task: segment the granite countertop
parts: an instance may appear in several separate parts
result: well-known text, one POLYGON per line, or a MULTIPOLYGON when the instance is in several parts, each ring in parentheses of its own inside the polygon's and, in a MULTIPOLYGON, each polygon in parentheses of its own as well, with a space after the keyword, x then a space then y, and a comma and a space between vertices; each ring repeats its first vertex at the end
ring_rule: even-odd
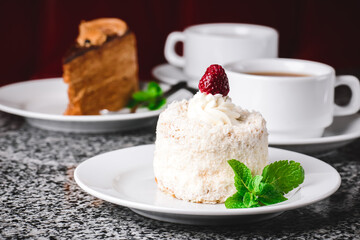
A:
POLYGON ((271 220, 245 225, 211 227, 174 224, 149 219, 139 215, 126 208, 100 200, 82 191, 74 181, 73 174, 75 167, 83 161, 98 154, 113 150, 139 145, 153 143, 155 139, 154 127, 122 133, 102 134, 76 134, 46 131, 29 126, 22 118, 0 112, 0 238, 67 239, 101 239, 105 238, 128 239, 237 239, 241 238, 272 239, 360 239, 360 143, 359 139, 346 146, 319 158, 335 167, 342 177, 342 183, 338 191, 330 197, 317 203, 299 209, 288 211, 271 220))

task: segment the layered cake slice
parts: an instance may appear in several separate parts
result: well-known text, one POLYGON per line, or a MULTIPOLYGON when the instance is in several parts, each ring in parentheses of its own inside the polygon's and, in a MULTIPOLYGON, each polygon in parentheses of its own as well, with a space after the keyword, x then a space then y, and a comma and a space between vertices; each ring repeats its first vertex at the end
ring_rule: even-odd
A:
POLYGON ((211 65, 200 81, 199 86, 200 90, 191 100, 171 103, 166 110, 160 114, 157 126, 154 159, 153 166, 158 188, 162 191, 171 195, 176 198, 198 203, 222 203, 236 192, 234 185, 234 173, 226 160, 235 159, 240 161, 250 168, 253 174, 261 174, 262 170, 268 163, 268 135, 265 121, 260 113, 247 111, 233 104, 228 96, 229 89, 227 76, 220 65, 211 65))
POLYGON ((69 85, 68 90, 68 94, 69 102, 64 115, 97 115, 101 110, 106 109, 110 111, 116 111, 126 106, 133 93, 138 90, 138 67, 136 41, 134 33, 130 31, 126 23, 120 19, 110 18, 103 18, 85 22, 84 20, 79 27, 79 35, 75 44, 64 57, 63 68, 63 79, 69 85))

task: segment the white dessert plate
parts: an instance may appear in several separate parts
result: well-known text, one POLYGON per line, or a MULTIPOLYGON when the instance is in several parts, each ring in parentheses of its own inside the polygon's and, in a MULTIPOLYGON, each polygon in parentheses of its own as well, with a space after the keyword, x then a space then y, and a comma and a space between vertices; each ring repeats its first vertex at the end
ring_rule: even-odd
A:
MULTIPOLYGON (((124 109, 118 112, 113 112, 101 115, 81 116, 67 116, 63 115, 68 102, 67 91, 67 87, 62 78, 53 78, 49 79, 45 79, 28 81, 7 85, 0 88, 0 110, 6 112, 24 117, 29 124, 43 129, 59 131, 93 133, 118 131, 135 129, 150 125, 156 122, 158 116, 164 108, 154 111, 150 111, 146 109, 140 109, 135 113, 129 113, 129 109, 124 109)), ((167 100, 168 102, 192 97, 194 95, 186 90, 182 89, 172 95, 167 100)), ((168 89, 169 85, 161 85, 164 90, 168 89)))
POLYGON ((300 187, 289 193, 288 200, 278 204, 256 208, 238 209, 226 209, 224 204, 200 204, 187 202, 173 198, 158 190, 154 179, 153 168, 153 159, 154 145, 143 145, 109 152, 91 158, 83 162, 76 168, 74 175, 76 182, 83 190, 96 197, 115 204, 127 207, 140 215, 159 220, 177 223, 203 225, 212 225, 235 224, 243 222, 252 222, 264 220, 274 217, 285 211, 302 207, 321 200, 331 195, 339 188, 341 181, 340 175, 334 168, 318 159, 298 153, 274 148, 269 148, 270 161, 274 161, 286 159, 299 161, 305 170, 305 181, 300 187))
POLYGON ((162 82, 172 85, 177 83, 181 81, 187 81, 188 85, 188 86, 193 88, 198 89, 198 84, 200 79, 192 79, 183 72, 182 68, 179 68, 169 64, 160 64, 162 65, 155 66, 152 70, 152 74, 154 77, 162 82))
POLYGON ((335 117, 333 123, 327 128, 326 128, 323 136, 318 138, 292 139, 277 139, 272 137, 270 133, 269 137, 269 145, 271 146, 285 149, 303 153, 310 154, 318 155, 330 153, 338 148, 342 147, 360 137, 360 114, 356 114, 348 116, 340 117, 335 117))

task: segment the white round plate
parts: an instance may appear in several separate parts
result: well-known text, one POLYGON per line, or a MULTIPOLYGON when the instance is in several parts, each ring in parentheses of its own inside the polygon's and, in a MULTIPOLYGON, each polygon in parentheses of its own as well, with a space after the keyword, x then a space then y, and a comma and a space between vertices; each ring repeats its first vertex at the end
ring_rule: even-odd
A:
POLYGON ((256 208, 238 209, 226 209, 224 204, 200 204, 187 202, 173 198, 158 190, 154 179, 153 168, 153 159, 154 145, 143 145, 114 151, 102 154, 89 159, 80 164, 76 169, 74 175, 77 184, 85 191, 94 196, 109 202, 131 208, 135 213, 151 218, 164 221, 187 224, 210 225, 231 224, 264 220, 278 215, 285 211, 302 207, 321 200, 329 196, 339 188, 341 181, 340 175, 334 168, 318 159, 290 151, 273 148, 269 148, 269 156, 271 162, 285 159, 299 161, 305 170, 305 181, 299 188, 292 191, 288 196, 289 200, 278 204, 256 208))
MULTIPOLYGON (((163 109, 152 111, 145 109, 141 109, 134 113, 129 113, 129 109, 124 109, 118 112, 110 113, 102 115, 80 116, 67 116, 63 115, 68 103, 67 90, 68 85, 64 83, 62 78, 54 78, 48 79, 34 80, 7 85, 0 88, 0 110, 13 114, 25 117, 29 124, 43 129, 70 132, 81 132, 90 133, 109 132, 135 129, 150 125, 156 122, 158 116, 163 109)), ((192 94, 186 90, 182 89, 171 96, 166 100, 169 102, 186 98, 190 98, 192 94)), ((169 88, 169 86, 162 85, 163 89, 169 88)))
POLYGON ((189 87, 193 88, 198 89, 198 84, 200 79, 192 79, 184 73, 182 69, 169 64, 162 64, 157 66, 152 69, 152 74, 154 77, 162 82, 172 85, 177 83, 181 81, 187 81, 189 87))
POLYGON ((348 116, 340 117, 335 117, 332 125, 325 129, 323 137, 316 138, 294 139, 279 139, 273 138, 269 134, 269 145, 275 147, 281 148, 298 152, 309 154, 324 154, 330 152, 347 144, 351 142, 360 137, 360 114, 356 114, 348 116))

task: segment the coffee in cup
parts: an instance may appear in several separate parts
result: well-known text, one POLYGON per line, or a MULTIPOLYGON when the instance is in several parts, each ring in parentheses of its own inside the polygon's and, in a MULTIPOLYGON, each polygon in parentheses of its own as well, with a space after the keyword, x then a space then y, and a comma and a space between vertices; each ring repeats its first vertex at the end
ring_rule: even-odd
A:
POLYGON ((360 87, 359 80, 353 76, 335 76, 335 71, 332 67, 325 64, 316 62, 296 59, 272 58, 268 59, 257 59, 238 61, 224 66, 229 79, 230 91, 231 96, 234 103, 246 109, 259 111, 264 117, 266 121, 270 139, 308 138, 317 137, 321 137, 325 128, 331 125, 334 116, 343 116, 356 113, 360 108, 360 87), (341 85, 347 85, 352 91, 350 102, 347 106, 339 106, 334 103, 334 91, 335 87, 341 85))

